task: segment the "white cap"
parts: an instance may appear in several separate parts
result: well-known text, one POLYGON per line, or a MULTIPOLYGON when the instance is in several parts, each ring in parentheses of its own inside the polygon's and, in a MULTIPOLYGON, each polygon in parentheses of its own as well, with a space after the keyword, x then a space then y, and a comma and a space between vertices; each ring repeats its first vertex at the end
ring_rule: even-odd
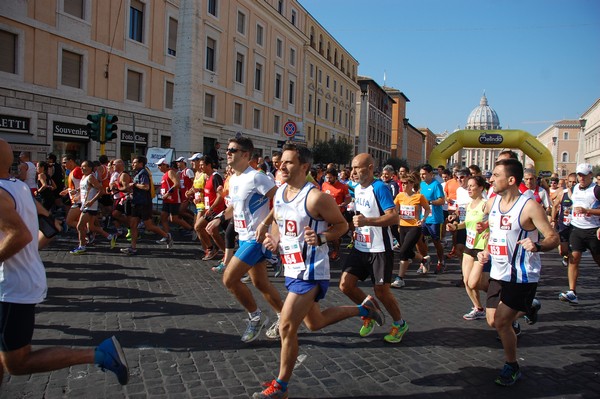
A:
POLYGON ((191 161, 197 160, 203 157, 203 154, 201 153, 196 153, 191 157, 187 159, 191 161))
POLYGON ((582 163, 577 166, 576 171, 577 174, 588 175, 592 173, 593 168, 591 164, 586 163, 582 163))
POLYGON ((162 164, 168 165, 168 163, 167 163, 165 158, 162 158, 157 161, 156 165, 159 166, 162 164))
POLYGON ((176 159, 176 162, 185 162, 185 157, 180 157, 176 159))

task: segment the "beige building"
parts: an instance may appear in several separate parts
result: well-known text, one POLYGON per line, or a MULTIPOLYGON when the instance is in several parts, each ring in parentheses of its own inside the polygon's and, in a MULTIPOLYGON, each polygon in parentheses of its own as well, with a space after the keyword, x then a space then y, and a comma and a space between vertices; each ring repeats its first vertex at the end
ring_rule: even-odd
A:
POLYGON ((224 142, 238 132, 253 138, 258 152, 269 154, 286 139, 282 126, 292 120, 297 126, 296 140, 312 144, 314 140, 334 137, 349 140, 354 138, 354 126, 357 62, 296 0, 208 0, 204 1, 102 0, 32 0, 0 2, 0 45, 3 55, 0 65, 0 135, 12 143, 16 151, 30 151, 34 160, 44 158, 49 151, 61 155, 72 152, 78 159, 97 158, 100 144, 90 140, 86 116, 103 110, 119 117, 117 138, 105 144, 107 156, 129 159, 132 153, 143 154, 150 146, 173 147, 178 155, 209 151, 217 141, 224 142))
POLYGON ((551 151, 554 160, 554 164, 553 172, 557 173, 560 178, 566 177, 570 173, 574 173, 577 165, 577 155, 579 139, 581 129, 579 120, 561 120, 551 125, 542 132, 538 134, 537 139, 546 147, 551 151))
POLYGON ((590 108, 583 113, 580 120, 582 127, 584 133, 580 152, 584 155, 579 161, 592 164, 594 166, 600 166, 600 97, 590 108))

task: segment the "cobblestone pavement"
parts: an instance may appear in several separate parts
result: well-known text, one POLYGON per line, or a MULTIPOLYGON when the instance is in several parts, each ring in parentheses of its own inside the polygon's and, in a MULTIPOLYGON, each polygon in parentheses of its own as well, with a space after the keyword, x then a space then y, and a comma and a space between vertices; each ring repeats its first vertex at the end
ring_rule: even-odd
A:
MULTIPOLYGON (((103 373, 93 366, 77 366, 49 373, 15 377, 5 375, 0 398, 244 398, 259 390, 259 383, 274 378, 278 369, 280 343, 267 340, 263 335, 251 344, 243 344, 239 339, 245 327, 246 313, 222 285, 219 276, 209 269, 217 262, 200 262, 199 244, 179 239, 172 250, 154 243, 151 236, 143 236, 138 256, 128 257, 100 241, 84 255, 75 256, 67 253, 74 245, 74 237, 61 238, 42 254, 46 266, 49 286, 47 301, 39 305, 33 344, 35 348, 58 345, 89 347, 114 334, 123 344, 132 374, 129 385, 121 387, 112 373, 103 373)), ((461 398, 465 397, 590 398, 600 396, 600 289, 598 285, 599 268, 588 257, 584 257, 579 284, 580 305, 561 303, 556 295, 567 286, 566 272, 557 253, 543 254, 543 277, 537 292, 542 304, 539 322, 531 327, 523 322, 518 354, 524 377, 514 387, 506 388, 497 387, 492 381, 503 364, 502 348, 494 333, 483 320, 466 321, 461 318, 471 307, 463 288, 455 286, 461 275, 457 263, 450 261, 446 274, 418 276, 414 265, 406 278, 407 287, 394 291, 410 329, 400 345, 386 344, 383 340, 391 321, 367 338, 359 337, 360 318, 352 318, 317 332, 301 331, 299 357, 290 388, 291 398, 461 398)), ((332 267, 332 285, 322 306, 349 305, 350 301, 336 288, 347 251, 332 267)), ((271 318, 275 316, 262 297, 257 297, 260 306, 271 318)), ((282 294, 286 293, 281 276, 273 281, 282 294)))

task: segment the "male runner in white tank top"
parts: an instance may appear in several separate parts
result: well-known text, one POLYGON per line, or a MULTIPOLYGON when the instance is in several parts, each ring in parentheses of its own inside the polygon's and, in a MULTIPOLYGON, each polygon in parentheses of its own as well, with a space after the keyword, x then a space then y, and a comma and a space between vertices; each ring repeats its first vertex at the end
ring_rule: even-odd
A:
POLYGON ((487 294, 487 303, 486 316, 488 324, 496 329, 503 345, 506 364, 495 381, 499 385, 506 386, 514 384, 521 376, 516 356, 517 338, 512 326, 513 321, 531 311, 541 270, 541 264, 538 252, 552 250, 559 244, 558 233, 552 228, 541 205, 520 193, 519 186, 523 177, 523 168, 520 162, 514 159, 502 159, 497 162, 490 181, 497 195, 487 201, 485 213, 489 213, 489 225, 490 231, 487 249, 478 254, 479 261, 484 264, 491 258, 490 283, 487 294), (540 242, 538 231, 545 237, 540 242))

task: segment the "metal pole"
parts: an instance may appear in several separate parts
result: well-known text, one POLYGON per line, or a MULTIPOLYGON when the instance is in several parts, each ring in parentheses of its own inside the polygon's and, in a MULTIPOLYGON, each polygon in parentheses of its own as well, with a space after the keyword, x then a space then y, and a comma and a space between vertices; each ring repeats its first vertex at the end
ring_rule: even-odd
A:
POLYGON ((132 118, 133 140, 133 151, 135 155, 137 155, 136 150, 136 129, 135 118, 135 114, 132 114, 132 118))
POLYGON ((102 109, 100 116, 100 155, 105 155, 105 151, 106 131, 106 116, 105 109, 102 109))

